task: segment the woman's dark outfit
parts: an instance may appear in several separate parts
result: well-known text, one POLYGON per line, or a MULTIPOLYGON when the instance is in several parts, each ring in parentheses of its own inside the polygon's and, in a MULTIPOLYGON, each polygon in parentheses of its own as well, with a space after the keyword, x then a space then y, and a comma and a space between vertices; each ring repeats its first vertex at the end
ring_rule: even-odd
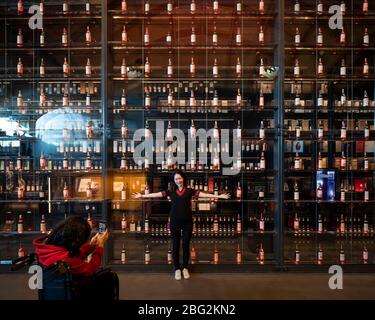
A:
POLYGON ((175 270, 180 269, 179 254, 181 235, 182 230, 183 262, 182 268, 187 268, 188 266, 190 254, 190 243, 193 227, 193 222, 191 208, 191 201, 192 197, 198 198, 199 194, 199 191, 184 187, 180 192, 177 188, 173 191, 166 190, 162 191, 163 197, 168 197, 171 199, 170 226, 173 248, 172 254, 173 256, 175 270))

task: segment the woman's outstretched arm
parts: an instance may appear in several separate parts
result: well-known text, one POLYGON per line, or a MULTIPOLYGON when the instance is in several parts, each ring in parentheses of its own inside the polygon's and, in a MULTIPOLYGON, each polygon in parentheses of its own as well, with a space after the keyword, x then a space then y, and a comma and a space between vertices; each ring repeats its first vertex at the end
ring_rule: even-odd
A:
POLYGON ((207 198, 224 199, 228 199, 230 198, 230 194, 228 193, 226 193, 218 195, 213 194, 204 192, 199 192, 198 198, 207 198))
POLYGON ((163 196, 162 192, 158 192, 154 193, 145 194, 137 193, 133 193, 132 198, 136 199, 141 198, 163 198, 163 196))

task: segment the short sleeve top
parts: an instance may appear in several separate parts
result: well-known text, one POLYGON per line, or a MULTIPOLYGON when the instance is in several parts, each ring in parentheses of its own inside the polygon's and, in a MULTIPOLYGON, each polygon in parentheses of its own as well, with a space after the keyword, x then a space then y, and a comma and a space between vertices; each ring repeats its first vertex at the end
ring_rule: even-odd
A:
POLYGON ((191 200, 193 197, 198 198, 200 192, 190 188, 184 187, 180 192, 177 188, 173 191, 166 190, 162 192, 163 197, 169 197, 171 200, 171 209, 170 213, 171 221, 175 222, 176 221, 181 222, 188 221, 192 220, 191 204, 191 200))

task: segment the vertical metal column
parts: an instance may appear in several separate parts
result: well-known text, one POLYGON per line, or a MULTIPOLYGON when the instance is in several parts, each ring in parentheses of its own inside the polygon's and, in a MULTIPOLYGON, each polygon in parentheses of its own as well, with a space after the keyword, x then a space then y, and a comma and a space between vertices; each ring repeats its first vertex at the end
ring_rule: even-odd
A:
MULTIPOLYGON (((108 36, 107 1, 103 0, 101 2, 101 65, 101 72, 101 109, 102 113, 101 117, 102 125, 102 186, 103 193, 102 212, 102 218, 108 222, 108 209, 109 203, 108 198, 108 186, 107 182, 108 172, 108 133, 108 104, 108 87, 107 85, 108 81, 107 77, 108 71, 108 36)), ((108 265, 109 249, 108 244, 105 248, 102 265, 108 265)))
POLYGON ((274 56, 275 65, 279 67, 278 74, 275 85, 275 92, 274 94, 276 110, 275 115, 275 124, 276 136, 274 158, 274 163, 276 172, 275 181, 275 195, 276 199, 275 224, 275 233, 274 249, 275 261, 280 268, 283 264, 284 257, 284 243, 283 226, 284 222, 283 211, 284 213, 283 207, 284 195, 283 191, 284 185, 284 140, 283 136, 284 120, 284 116, 283 112, 284 108, 284 74, 285 70, 284 61, 284 48, 285 44, 284 35, 284 0, 279 0, 276 4, 276 17, 274 29, 275 35, 274 33, 276 49, 274 56))

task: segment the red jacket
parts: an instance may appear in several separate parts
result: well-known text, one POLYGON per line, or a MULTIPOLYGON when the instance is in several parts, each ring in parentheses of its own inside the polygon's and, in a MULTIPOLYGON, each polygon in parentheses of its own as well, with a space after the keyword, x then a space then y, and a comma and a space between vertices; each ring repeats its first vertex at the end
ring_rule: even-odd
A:
POLYGON ((53 245, 43 243, 46 238, 46 236, 33 240, 33 242, 36 248, 36 253, 38 256, 39 263, 47 267, 61 260, 66 262, 69 264, 73 277, 87 277, 92 275, 96 273, 101 263, 101 259, 103 255, 103 247, 93 246, 89 243, 85 243, 80 249, 80 252, 78 256, 71 257, 67 249, 53 245), (87 257, 91 252, 92 254, 91 260, 88 263, 87 257))

